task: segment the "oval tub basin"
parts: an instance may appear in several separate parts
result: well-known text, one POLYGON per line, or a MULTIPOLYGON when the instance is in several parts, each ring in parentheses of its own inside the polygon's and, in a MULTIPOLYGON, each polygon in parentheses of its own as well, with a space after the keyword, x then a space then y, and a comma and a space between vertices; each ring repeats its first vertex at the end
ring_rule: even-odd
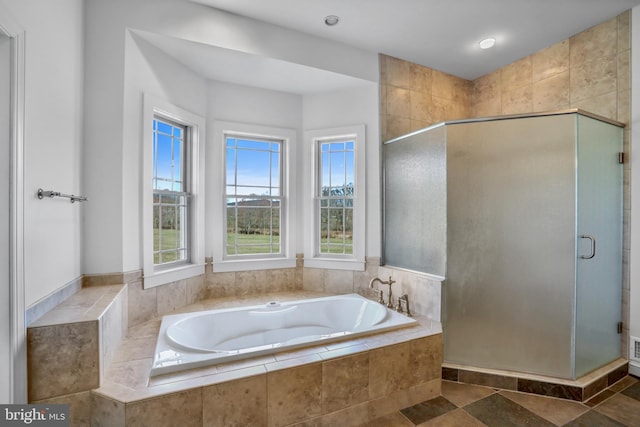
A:
POLYGON ((150 376, 232 361, 344 339, 412 325, 415 320, 391 310, 380 304, 355 294, 286 302, 272 301, 262 305, 163 316, 150 376))

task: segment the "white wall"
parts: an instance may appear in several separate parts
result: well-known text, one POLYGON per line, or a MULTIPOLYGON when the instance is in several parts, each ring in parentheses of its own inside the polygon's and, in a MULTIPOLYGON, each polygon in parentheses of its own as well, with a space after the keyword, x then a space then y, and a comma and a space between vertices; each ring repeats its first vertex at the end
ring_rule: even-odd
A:
MULTIPOLYGON (((213 196, 219 193, 216 189, 216 182, 222 175, 219 169, 221 165, 220 159, 215 158, 215 153, 223 150, 215 150, 211 144, 215 143, 213 131, 215 121, 235 122, 270 127, 290 129, 295 132, 297 147, 302 143, 302 97, 299 95, 268 90, 215 81, 210 81, 208 91, 208 109, 206 161, 205 181, 207 186, 206 191, 206 227, 205 254, 209 257, 213 256, 214 246, 213 237, 215 233, 212 227, 219 227, 215 219, 219 219, 219 204, 222 200, 213 196)), ((302 252, 297 247, 295 253, 302 252)))
POLYGON ((80 178, 80 163, 82 142, 83 96, 83 0, 5 0, 5 5, 25 30, 26 35, 25 82, 24 176, 25 192, 24 212, 25 304, 29 306, 80 276, 81 241, 80 237, 82 204, 72 204, 66 199, 37 200, 36 194, 38 187, 68 193, 81 194, 83 190, 80 178))
MULTIPOLYGON (((3 345, 0 351, 0 378, 11 378, 11 346, 6 344, 11 342, 10 328, 11 324, 10 288, 9 243, 10 239, 9 224, 9 203, 3 203, 0 214, 0 341, 3 345)), ((0 200, 9 200, 10 192, 9 186, 10 168, 10 115, 11 41, 8 37, 0 33, 0 200)), ((11 381, 2 381, 0 388, 0 403, 8 403, 11 399, 11 381)))
MULTIPOLYGON (((640 338, 640 49, 636 48, 640 45, 640 6, 636 6, 632 11, 632 21, 631 25, 632 33, 632 56, 632 95, 631 118, 631 225, 630 277, 629 302, 630 317, 629 332, 631 337, 640 338)), ((630 372, 636 375, 640 375, 640 362, 630 362, 630 372)))
POLYGON ((134 34, 127 32, 125 42, 124 81, 122 155, 122 202, 123 206, 122 227, 122 271, 139 270, 143 264, 141 249, 142 248, 140 227, 142 219, 140 209, 141 194, 142 138, 142 95, 148 93, 173 104, 185 110, 204 117, 207 109, 207 81, 134 34))
MULTIPOLYGON (((201 93, 207 96, 207 118, 293 128, 300 132, 303 120, 300 96, 212 82, 208 90, 192 93, 201 84, 185 81, 184 70, 173 77, 162 69, 162 63, 171 63, 158 52, 131 34, 129 29, 140 30, 311 66, 375 82, 378 78, 377 54, 366 52, 322 39, 220 11, 184 0, 86 0, 85 70, 86 76, 84 176, 86 192, 92 203, 87 204, 83 235, 83 273, 94 274, 127 271, 141 268, 140 250, 139 161, 139 144, 135 144, 139 112, 136 108, 142 86, 149 85, 176 99, 176 103, 187 110, 201 108, 201 93), (246 101, 238 95, 248 96, 246 101)), ((207 247, 205 255, 211 257, 211 248, 207 247)), ((377 108, 377 98, 373 107, 377 108)))
MULTIPOLYGON (((366 173, 367 195, 366 218, 366 257, 379 257, 381 253, 381 192, 380 161, 379 104, 379 88, 377 83, 363 83, 362 87, 329 93, 304 96, 303 125, 305 131, 310 130, 365 124, 367 148, 366 153, 366 173)), ((299 159, 299 170, 305 170, 308 160, 312 155, 310 146, 306 146, 297 152, 303 157, 299 159)), ((302 229, 299 234, 298 247, 303 250, 303 238, 305 234, 302 229)), ((299 212, 305 212, 309 216, 308 206, 299 207, 299 212)), ((311 191, 307 188, 301 188, 300 191, 311 191)))

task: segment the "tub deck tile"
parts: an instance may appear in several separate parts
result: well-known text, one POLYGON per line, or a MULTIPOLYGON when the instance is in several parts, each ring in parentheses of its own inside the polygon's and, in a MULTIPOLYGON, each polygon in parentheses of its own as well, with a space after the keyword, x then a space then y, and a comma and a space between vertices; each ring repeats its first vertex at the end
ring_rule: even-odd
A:
MULTIPOLYGON (((247 359, 151 377, 147 384, 143 381, 128 381, 118 374, 118 369, 109 370, 103 386, 94 391, 106 397, 129 403, 173 393, 199 388, 264 374, 275 374, 286 369, 300 368, 306 365, 325 362, 339 358, 383 348, 390 345, 404 343, 442 332, 441 324, 416 315, 417 323, 404 328, 326 344, 313 346, 247 359)), ((131 327, 122 345, 123 350, 116 355, 121 367, 136 360, 140 361, 152 358, 155 348, 150 343, 155 342, 160 325, 161 315, 144 323, 131 327)), ((204 307, 208 309, 229 308, 250 305, 257 305, 271 300, 286 301, 327 296, 317 292, 295 292, 280 294, 271 294, 242 300, 232 297, 201 301, 196 304, 181 308, 181 312, 197 311, 204 307)), ((149 377, 150 366, 142 362, 137 362, 135 378, 149 377)))

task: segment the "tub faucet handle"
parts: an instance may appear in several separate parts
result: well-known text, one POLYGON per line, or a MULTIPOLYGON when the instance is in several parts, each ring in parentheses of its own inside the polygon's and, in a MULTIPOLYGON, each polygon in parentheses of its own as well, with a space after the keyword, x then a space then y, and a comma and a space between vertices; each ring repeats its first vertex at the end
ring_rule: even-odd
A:
POLYGON ((385 304, 384 299, 384 291, 380 289, 375 289, 374 291, 378 294, 378 298, 377 302, 384 305, 385 304))
POLYGON ((408 294, 405 294, 398 298, 398 307, 400 307, 400 309, 396 311, 402 312, 402 303, 404 302, 406 306, 406 316, 411 317, 412 317, 412 314, 409 305, 409 301, 408 294))

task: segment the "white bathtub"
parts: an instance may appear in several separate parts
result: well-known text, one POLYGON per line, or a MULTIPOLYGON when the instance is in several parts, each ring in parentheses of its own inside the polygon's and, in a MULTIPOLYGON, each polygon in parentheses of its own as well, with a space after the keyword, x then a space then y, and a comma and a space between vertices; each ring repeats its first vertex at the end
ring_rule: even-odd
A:
POLYGON ((339 340, 346 336, 353 337, 413 325, 415 320, 356 294, 352 294, 280 303, 274 300, 263 305, 163 316, 150 376, 215 364, 339 340))

